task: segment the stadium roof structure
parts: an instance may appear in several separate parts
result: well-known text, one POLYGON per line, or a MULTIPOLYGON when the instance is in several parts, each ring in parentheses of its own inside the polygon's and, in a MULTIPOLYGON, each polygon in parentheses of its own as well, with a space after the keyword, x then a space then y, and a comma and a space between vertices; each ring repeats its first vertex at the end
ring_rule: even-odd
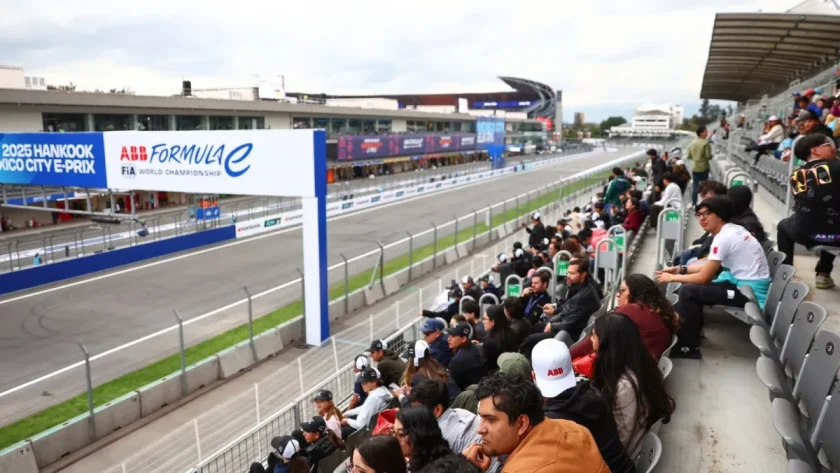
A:
POLYGON ((717 99, 744 102, 748 100, 761 98, 765 94, 774 95, 787 89, 792 81, 829 66, 840 58, 837 40, 840 35, 840 15, 830 15, 755 13, 720 13, 716 15, 700 97, 704 99, 717 99))
POLYGON ((532 102, 522 110, 533 117, 555 117, 558 101, 562 100, 562 93, 545 84, 526 79, 506 76, 498 77, 514 90, 507 91, 478 93, 459 93, 455 92, 438 94, 376 94, 354 95, 309 94, 292 92, 286 94, 295 97, 306 95, 326 99, 342 99, 383 98, 396 100, 407 106, 423 105, 428 106, 458 106, 458 98, 466 98, 470 104, 477 102, 501 102, 528 101, 532 102))

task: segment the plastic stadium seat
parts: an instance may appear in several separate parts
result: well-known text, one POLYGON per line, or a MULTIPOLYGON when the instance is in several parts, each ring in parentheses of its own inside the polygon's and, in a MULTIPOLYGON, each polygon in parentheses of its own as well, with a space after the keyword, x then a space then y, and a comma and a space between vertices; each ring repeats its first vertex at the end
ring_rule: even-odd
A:
POLYGON ((776 310, 776 314, 769 329, 761 325, 754 325, 750 331, 750 339, 753 344, 764 355, 778 360, 782 345, 786 339, 789 329, 796 312, 810 289, 807 285, 798 281, 792 281, 786 287, 781 300, 776 310))
POLYGON ((649 473, 653 471, 660 459, 662 452, 662 445, 660 440, 656 434, 650 431, 645 434, 645 438, 643 442, 641 452, 635 463, 636 469, 638 473, 649 473))
POLYGON ((772 251, 767 254, 767 259, 769 267, 771 279, 775 277, 775 273, 782 264, 786 257, 785 253, 778 251, 772 251))
POLYGON ((338 467, 343 464, 349 452, 339 449, 338 449, 331 454, 318 462, 317 469, 318 473, 331 473, 338 467))
POLYGON ((762 312, 757 304, 753 303, 746 304, 744 311, 748 319, 746 323, 768 326, 776 312, 778 305, 782 298, 785 289, 795 273, 795 268, 789 265, 781 265, 776 272, 770 287, 763 312, 762 312))
POLYGON ((663 380, 667 379, 667 378, 673 369, 673 363, 671 359, 666 356, 662 356, 658 364, 659 369, 662 375, 663 380))
POLYGON ((826 309, 819 305, 812 302, 804 302, 798 310, 780 354, 780 358, 776 359, 763 355, 756 361, 756 370, 759 378, 770 390, 771 399, 783 397, 789 400, 793 400, 791 381, 795 382, 799 374, 814 337, 827 315, 826 309), (786 366, 789 370, 790 375, 786 375, 785 370, 786 366))
POLYGON ((663 419, 660 418, 660 419, 655 422, 651 427, 648 431, 658 435, 660 429, 663 423, 663 419))
POLYGON ((815 447, 822 450, 831 466, 833 471, 840 469, 840 384, 834 390, 830 400, 827 403, 816 425, 814 437, 816 441, 815 447))
POLYGON ((676 305, 679 299, 679 298, 678 294, 672 293, 667 293, 666 298, 672 306, 676 305))
POLYGON ((768 255, 772 252, 774 247, 775 247, 776 243, 775 241, 768 239, 767 239, 762 245, 766 255, 768 255))
POLYGON ((807 463, 800 460, 793 459, 789 460, 788 464, 787 473, 816 473, 812 467, 807 463))
POLYGON ((673 334, 671 343, 665 351, 663 352, 662 357, 669 357, 672 350, 675 346, 677 344, 678 338, 677 334, 673 334))
MULTIPOLYGON (((837 372, 840 367, 840 354, 837 350, 840 345, 840 334, 826 330, 820 330, 804 364, 793 391, 794 398, 800 401, 803 415, 807 418, 807 422, 800 422, 800 409, 790 401, 780 398, 775 399, 772 404, 772 416, 773 424, 783 440, 794 453, 796 458, 807 459, 816 458, 815 449, 808 440, 811 436, 830 390, 834 383, 837 372)), ((835 430, 838 426, 827 426, 826 430, 835 430)), ((834 452, 836 457, 840 452, 834 452)))
POLYGON ((574 345, 574 341, 571 336, 567 331, 563 330, 561 330, 555 337, 555 339, 562 342, 568 347, 570 347, 574 345))

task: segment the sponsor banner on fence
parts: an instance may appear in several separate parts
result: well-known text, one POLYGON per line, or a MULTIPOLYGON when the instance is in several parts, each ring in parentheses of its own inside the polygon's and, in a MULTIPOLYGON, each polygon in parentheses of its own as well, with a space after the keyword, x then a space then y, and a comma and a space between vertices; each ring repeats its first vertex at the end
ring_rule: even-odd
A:
POLYGON ((376 136, 343 136, 339 137, 337 160, 342 161, 410 155, 476 150, 476 135, 467 133, 439 134, 427 133, 425 134, 400 134, 376 136))
POLYGON ((11 184, 103 188, 107 188, 106 163, 102 133, 0 133, 0 183, 11 184))
POLYGON ((477 132, 477 136, 476 140, 478 149, 485 149, 490 145, 505 145, 505 119, 498 117, 477 117, 476 122, 477 132))
POLYGON ((317 150, 312 130, 232 130, 224 131, 109 132, 103 135, 109 187, 123 189, 148 189, 194 193, 214 193, 250 195, 276 195, 310 197, 316 195, 316 178, 326 170, 318 169, 316 154, 324 150, 317 150))

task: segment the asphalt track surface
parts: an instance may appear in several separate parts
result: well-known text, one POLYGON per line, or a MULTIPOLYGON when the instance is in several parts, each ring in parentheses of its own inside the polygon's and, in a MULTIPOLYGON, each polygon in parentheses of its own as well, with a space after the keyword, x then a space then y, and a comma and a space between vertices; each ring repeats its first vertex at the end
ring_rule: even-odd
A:
MULTIPOLYGON (((82 354, 77 342, 82 342, 93 356, 174 325, 173 311, 178 310, 185 321, 244 298, 243 285, 255 294, 297 278, 296 268, 302 267, 301 228, 292 228, 165 258, 11 295, 0 300, 0 393, 82 360, 82 354)), ((430 228, 430 222, 441 223, 540 186, 629 154, 633 150, 622 149, 614 153, 596 152, 570 156, 568 162, 359 212, 329 219, 328 257, 330 264, 340 263, 342 253, 349 258, 376 249, 378 240, 385 244, 405 238, 407 230, 415 234, 430 228)), ((0 426, 84 391, 84 369, 78 368, 0 398, 0 426)), ((91 363, 95 386, 178 351, 178 332, 170 332, 91 363)), ((246 322, 247 314, 244 303, 185 327, 186 344, 191 345, 246 322)), ((299 284, 254 300, 254 317, 262 315, 300 297, 299 284)), ((351 274, 374 265, 374 256, 350 265, 351 274)), ((343 270, 330 272, 330 284, 341 281, 343 270)), ((385 256, 391 258, 408 250, 407 244, 385 256)), ((439 229, 439 236, 454 233, 454 225, 439 229)), ((415 248, 432 241, 430 235, 427 240, 417 239, 415 248)))

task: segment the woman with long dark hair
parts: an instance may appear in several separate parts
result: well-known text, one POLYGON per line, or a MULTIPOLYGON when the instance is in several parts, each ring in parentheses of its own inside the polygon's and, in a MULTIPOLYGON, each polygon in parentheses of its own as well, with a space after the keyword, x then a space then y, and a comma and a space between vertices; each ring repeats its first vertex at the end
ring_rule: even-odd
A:
POLYGON ((423 467, 437 459, 452 453, 447 441, 444 439, 436 418, 428 408, 421 406, 413 406, 406 408, 400 409, 397 414, 393 429, 402 451, 403 456, 409 459, 408 464, 408 471, 419 472, 423 467))
POLYGON ((407 466, 401 450, 400 443, 397 439, 391 436, 383 435, 372 437, 363 442, 354 451, 351 464, 347 465, 348 473, 407 473, 407 466))
MULTIPOLYGON (((678 316, 669 301, 663 296, 656 283, 647 276, 640 274, 633 274, 628 276, 621 282, 617 295, 615 312, 629 317, 638 326, 644 346, 657 363, 663 353, 671 344, 672 338, 679 326, 678 316)), ((588 339, 574 346, 571 352, 575 369, 578 373, 583 374, 591 378, 596 354, 592 341, 588 339)))
POLYGON ((499 355, 506 352, 517 352, 519 345, 517 336, 510 327, 509 321, 505 315, 503 306, 488 306, 482 318, 483 323, 486 335, 482 345, 488 371, 491 373, 498 369, 497 360, 499 355))
MULTIPOLYGON (((401 379, 401 383, 402 391, 406 394, 411 393, 411 388, 424 379, 429 379, 443 382, 447 387, 449 393, 450 401, 454 400, 462 390, 451 379, 448 372, 431 354, 429 345, 423 339, 415 342, 407 350, 405 356, 407 360, 406 369, 401 379)), ((407 396, 397 395, 402 402, 407 402, 407 396)))
POLYGON ((611 312, 596 320, 591 339, 597 352, 594 367, 593 385, 602 391, 613 411, 621 440, 630 458, 636 458, 640 452, 644 433, 661 418, 667 423, 675 407, 674 401, 666 392, 660 370, 643 343, 638 326, 627 316, 611 312))

